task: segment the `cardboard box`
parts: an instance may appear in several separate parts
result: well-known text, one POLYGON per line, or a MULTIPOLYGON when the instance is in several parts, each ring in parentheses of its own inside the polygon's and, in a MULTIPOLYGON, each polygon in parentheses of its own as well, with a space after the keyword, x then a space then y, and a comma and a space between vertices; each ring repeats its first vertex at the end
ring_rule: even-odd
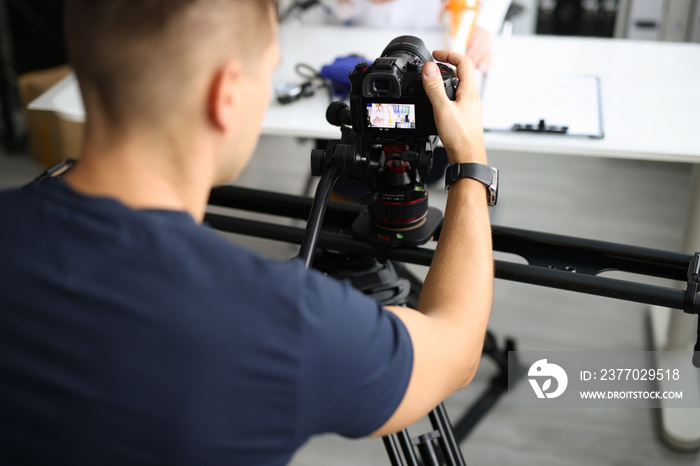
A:
POLYGON ((40 161, 45 167, 49 167, 65 159, 78 157, 84 132, 84 124, 64 119, 57 113, 48 111, 27 109, 27 105, 69 74, 71 70, 67 65, 61 67, 28 73, 20 76, 18 82, 21 103, 25 113, 30 153, 40 161))

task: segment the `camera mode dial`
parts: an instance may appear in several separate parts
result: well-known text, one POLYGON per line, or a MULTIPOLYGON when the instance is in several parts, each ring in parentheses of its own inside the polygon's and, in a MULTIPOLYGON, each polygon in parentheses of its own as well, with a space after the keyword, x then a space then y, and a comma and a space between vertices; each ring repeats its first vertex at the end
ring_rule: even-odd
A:
POLYGON ((364 61, 357 63, 354 68, 356 72, 363 72, 367 70, 370 66, 368 62, 364 61))
POLYGON ((418 72, 422 70, 422 66, 423 66, 422 62, 421 62, 417 60, 412 60, 407 63, 406 67, 407 71, 412 72, 418 72))

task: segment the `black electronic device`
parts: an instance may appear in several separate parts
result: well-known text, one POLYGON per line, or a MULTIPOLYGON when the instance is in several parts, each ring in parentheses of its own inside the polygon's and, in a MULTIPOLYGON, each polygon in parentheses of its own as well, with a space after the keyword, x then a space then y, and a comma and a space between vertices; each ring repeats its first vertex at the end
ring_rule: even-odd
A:
MULTIPOLYGON (((421 39, 413 36, 400 36, 390 42, 379 57, 370 65, 366 62, 360 62, 350 73, 351 90, 350 95, 350 103, 353 130, 368 135, 374 141, 381 144, 409 144, 422 142, 433 136, 437 135, 432 106, 423 86, 422 79, 422 70, 425 63, 435 61, 421 39)), ((438 63, 448 97, 454 101, 458 82, 453 69, 449 64, 438 63)))
MULTIPOLYGON (((402 246, 418 246, 427 242, 442 222, 442 212, 428 207, 428 192, 424 181, 430 174, 432 167, 433 149, 437 141, 437 132, 432 105, 423 87, 422 68, 434 58, 419 38, 411 36, 401 36, 392 40, 373 63, 359 62, 349 75, 351 86, 349 106, 341 102, 334 102, 329 106, 326 116, 329 123, 341 127, 341 140, 329 144, 325 150, 313 150, 312 155, 312 174, 320 177, 329 167, 344 173, 352 180, 364 182, 369 190, 366 197, 367 211, 353 223, 354 235, 379 245, 402 246)), ((451 99, 456 99, 456 89, 459 83, 451 65, 439 63, 446 94, 451 99)))

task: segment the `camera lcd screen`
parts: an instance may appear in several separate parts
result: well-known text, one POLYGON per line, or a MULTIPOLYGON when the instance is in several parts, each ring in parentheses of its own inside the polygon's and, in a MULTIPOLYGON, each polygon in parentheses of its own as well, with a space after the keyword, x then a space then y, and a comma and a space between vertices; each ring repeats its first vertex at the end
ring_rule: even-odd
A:
POLYGON ((416 130, 416 104, 401 104, 377 102, 379 103, 366 103, 367 115, 367 127, 381 129, 401 129, 416 130))

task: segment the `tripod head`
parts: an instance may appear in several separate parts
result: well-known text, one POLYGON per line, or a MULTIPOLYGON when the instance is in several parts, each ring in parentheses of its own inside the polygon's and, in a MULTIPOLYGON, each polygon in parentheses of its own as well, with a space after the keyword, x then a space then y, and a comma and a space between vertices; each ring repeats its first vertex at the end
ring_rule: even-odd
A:
POLYGON ((341 139, 332 143, 325 149, 314 149, 311 154, 312 176, 323 176, 332 166, 346 174, 349 180, 366 184, 368 191, 365 201, 367 208, 353 224, 353 232, 357 237, 378 245, 390 246, 419 246, 428 242, 442 222, 442 212, 428 206, 428 192, 424 180, 431 173, 433 152, 437 139, 436 135, 400 137, 387 137, 353 130, 352 125, 354 119, 348 106, 341 102, 332 102, 326 113, 327 122, 341 128, 341 139))

